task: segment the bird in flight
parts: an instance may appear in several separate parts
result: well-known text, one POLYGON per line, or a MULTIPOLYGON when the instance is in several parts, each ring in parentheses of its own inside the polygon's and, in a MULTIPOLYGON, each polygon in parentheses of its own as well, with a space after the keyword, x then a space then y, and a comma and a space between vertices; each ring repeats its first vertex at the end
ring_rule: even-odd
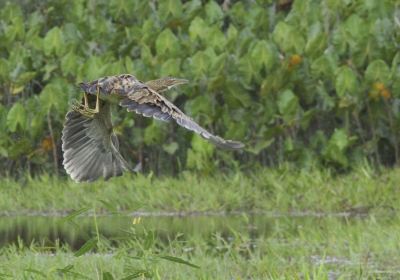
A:
POLYGON ((62 135, 63 164, 66 171, 75 182, 90 182, 102 177, 106 180, 114 176, 120 176, 125 171, 134 171, 120 153, 117 136, 113 132, 110 107, 113 104, 118 104, 131 112, 164 121, 174 121, 179 125, 198 134, 218 147, 239 150, 243 148, 244 144, 238 141, 226 140, 209 132, 185 114, 177 107, 165 98, 162 93, 176 86, 187 83, 188 80, 168 77, 146 82, 139 81, 135 76, 128 74, 113 76, 107 76, 91 82, 78 84, 85 93, 81 102, 75 100, 72 105, 72 110, 67 113, 62 135))

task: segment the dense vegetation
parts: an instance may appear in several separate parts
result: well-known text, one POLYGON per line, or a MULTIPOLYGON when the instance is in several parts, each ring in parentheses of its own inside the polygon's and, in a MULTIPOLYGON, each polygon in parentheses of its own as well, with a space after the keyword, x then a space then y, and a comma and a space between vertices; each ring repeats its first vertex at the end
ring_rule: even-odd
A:
POLYGON ((357 0, 245 1, 130 1, 111 0, 91 1, 50 0, 44 1, 20 1, 0 4, 0 144, 1 172, 31 171, 60 169, 61 158, 60 141, 63 120, 71 99, 80 96, 76 84, 106 75, 132 73, 143 81, 162 76, 174 76, 189 79, 190 84, 166 95, 208 129, 227 138, 242 140, 248 144, 244 153, 219 152, 211 145, 183 129, 116 110, 114 121, 123 152, 133 163, 139 160, 156 172, 173 172, 184 169, 194 169, 208 174, 216 167, 253 167, 259 165, 272 165, 289 159, 301 165, 321 164, 344 168, 364 159, 377 163, 392 164, 399 162, 400 100, 400 32, 399 5, 395 0, 372 1, 357 0))

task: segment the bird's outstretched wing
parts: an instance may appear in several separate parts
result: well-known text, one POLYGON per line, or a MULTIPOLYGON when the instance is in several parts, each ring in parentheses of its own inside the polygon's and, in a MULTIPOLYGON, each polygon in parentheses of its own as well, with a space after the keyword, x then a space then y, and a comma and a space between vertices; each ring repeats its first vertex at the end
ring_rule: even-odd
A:
POLYGON ((161 95, 156 92, 152 87, 145 87, 127 94, 120 102, 120 106, 127 108, 128 111, 133 111, 144 116, 166 121, 174 120, 179 125, 200 135, 217 146, 224 148, 235 149, 240 149, 244 147, 243 143, 237 141, 227 140, 213 134, 203 128, 192 119, 186 115, 177 107, 161 95))
MULTIPOLYGON (((101 101, 101 111, 92 118, 88 118, 75 111, 68 111, 62 134, 62 149, 64 153, 63 166, 72 179, 78 182, 89 181, 93 181, 101 177, 107 179, 114 176, 120 176, 124 171, 131 170, 128 163, 126 162, 118 151, 119 147, 118 140, 112 129, 110 106, 107 102, 101 101)), ((88 96, 90 103, 92 103, 96 97, 88 96)))

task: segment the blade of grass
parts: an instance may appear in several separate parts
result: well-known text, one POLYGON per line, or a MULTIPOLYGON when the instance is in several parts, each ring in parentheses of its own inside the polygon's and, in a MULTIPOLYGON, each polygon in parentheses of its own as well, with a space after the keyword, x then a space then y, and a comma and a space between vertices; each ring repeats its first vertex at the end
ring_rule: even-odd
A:
POLYGON ((97 238, 93 238, 89 240, 88 240, 80 249, 73 254, 75 255, 73 256, 78 257, 83 255, 97 246, 97 238))
POLYGON ((27 268, 29 269, 24 269, 24 271, 29 272, 42 276, 44 278, 48 277, 46 275, 46 274, 41 271, 31 268, 27 268))
POLYGON ((134 273, 127 276, 121 279, 122 280, 128 280, 137 278, 142 277, 142 278, 151 276, 151 273, 146 270, 136 270, 134 273))
POLYGON ((65 217, 62 218, 59 222, 59 223, 72 222, 73 219, 82 214, 90 210, 92 208, 88 207, 84 207, 74 211, 65 217))
POLYGON ((75 267, 72 265, 67 265, 66 267, 59 269, 57 269, 58 272, 64 274, 74 276, 73 280, 74 279, 79 278, 88 279, 92 279, 80 273, 71 270, 75 267))
POLYGON ((173 262, 181 264, 184 264, 194 268, 200 268, 200 266, 193 264, 180 258, 172 256, 166 255, 162 255, 164 256, 159 256, 159 258, 167 260, 173 262))

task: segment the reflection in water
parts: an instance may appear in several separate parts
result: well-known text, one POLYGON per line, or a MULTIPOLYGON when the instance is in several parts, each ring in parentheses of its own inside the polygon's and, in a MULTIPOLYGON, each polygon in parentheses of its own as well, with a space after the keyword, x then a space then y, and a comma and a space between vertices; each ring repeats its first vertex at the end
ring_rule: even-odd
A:
MULTIPOLYGON (((280 242, 290 239, 295 239, 300 236, 317 234, 323 236, 342 227, 347 228, 363 228, 369 224, 369 218, 329 217, 325 217, 248 215, 243 214, 232 216, 190 216, 186 217, 156 216, 142 217, 140 223, 134 225, 134 218, 130 216, 104 216, 96 217, 100 235, 109 240, 126 237, 133 226, 138 237, 149 231, 154 231, 159 241, 166 244, 175 239, 182 241, 193 240, 209 240, 217 236, 229 242, 236 236, 241 236, 251 240, 270 238, 280 242)), ((73 249, 79 248, 88 240, 96 236, 95 221, 94 217, 77 217, 72 222, 63 222, 62 218, 58 217, 28 216, 18 217, 0 217, 0 247, 10 244, 21 242, 27 246, 33 242, 42 246, 67 245, 73 249)), ((117 245, 116 241, 110 245, 117 245)))
MULTIPOLYGON (((400 217, 395 215, 343 216, 290 216, 244 215, 232 216, 190 216, 186 217, 162 216, 153 216, 141 217, 140 223, 131 216, 109 216, 97 217, 99 234, 108 240, 100 243, 105 246, 99 250, 94 249, 90 253, 109 256, 120 251, 109 247, 121 247, 123 252, 128 249, 133 256, 140 255, 139 247, 146 246, 151 231, 157 235, 150 247, 153 253, 168 252, 172 255, 183 255, 187 253, 202 257, 219 258, 222 267, 227 258, 247 260, 260 264, 258 269, 263 270, 272 267, 282 267, 282 271, 296 267, 320 267, 329 274, 328 279, 336 279, 349 269, 359 271, 360 266, 364 273, 389 273, 399 275, 398 267, 399 259, 399 231, 400 217), (137 236, 129 235, 133 228, 137 236), (120 242, 117 239, 127 239, 120 242)), ((62 218, 37 216, 21 216, 19 217, 0 217, 0 248, 12 244, 23 243, 26 247, 35 242, 35 252, 41 246, 46 247, 44 251, 45 256, 56 247, 66 246, 74 250, 80 249, 86 241, 96 236, 95 217, 79 217, 74 219, 74 224, 66 222, 62 223, 62 218)))
MULTIPOLYGON (((236 216, 202 216, 180 217, 142 217, 139 225, 134 225, 133 221, 134 217, 120 216, 107 216, 97 217, 97 222, 100 234, 106 238, 109 239, 126 237, 131 227, 134 226, 138 235, 143 234, 144 230, 149 231, 154 231, 160 241, 166 243, 177 238, 193 237, 195 236, 203 238, 217 234, 223 238, 229 240, 229 237, 237 233, 244 234, 252 239, 267 235, 271 230, 271 224, 275 218, 260 216, 248 216, 244 215, 236 216)), ((61 245, 68 245, 73 249, 79 248, 89 239, 95 236, 95 221, 93 217, 79 217, 74 219, 73 223, 63 221, 60 217, 25 216, 20 217, 0 217, 0 247, 14 243, 23 242, 23 244, 28 245, 34 242, 43 246, 53 246, 57 243, 61 245)))

